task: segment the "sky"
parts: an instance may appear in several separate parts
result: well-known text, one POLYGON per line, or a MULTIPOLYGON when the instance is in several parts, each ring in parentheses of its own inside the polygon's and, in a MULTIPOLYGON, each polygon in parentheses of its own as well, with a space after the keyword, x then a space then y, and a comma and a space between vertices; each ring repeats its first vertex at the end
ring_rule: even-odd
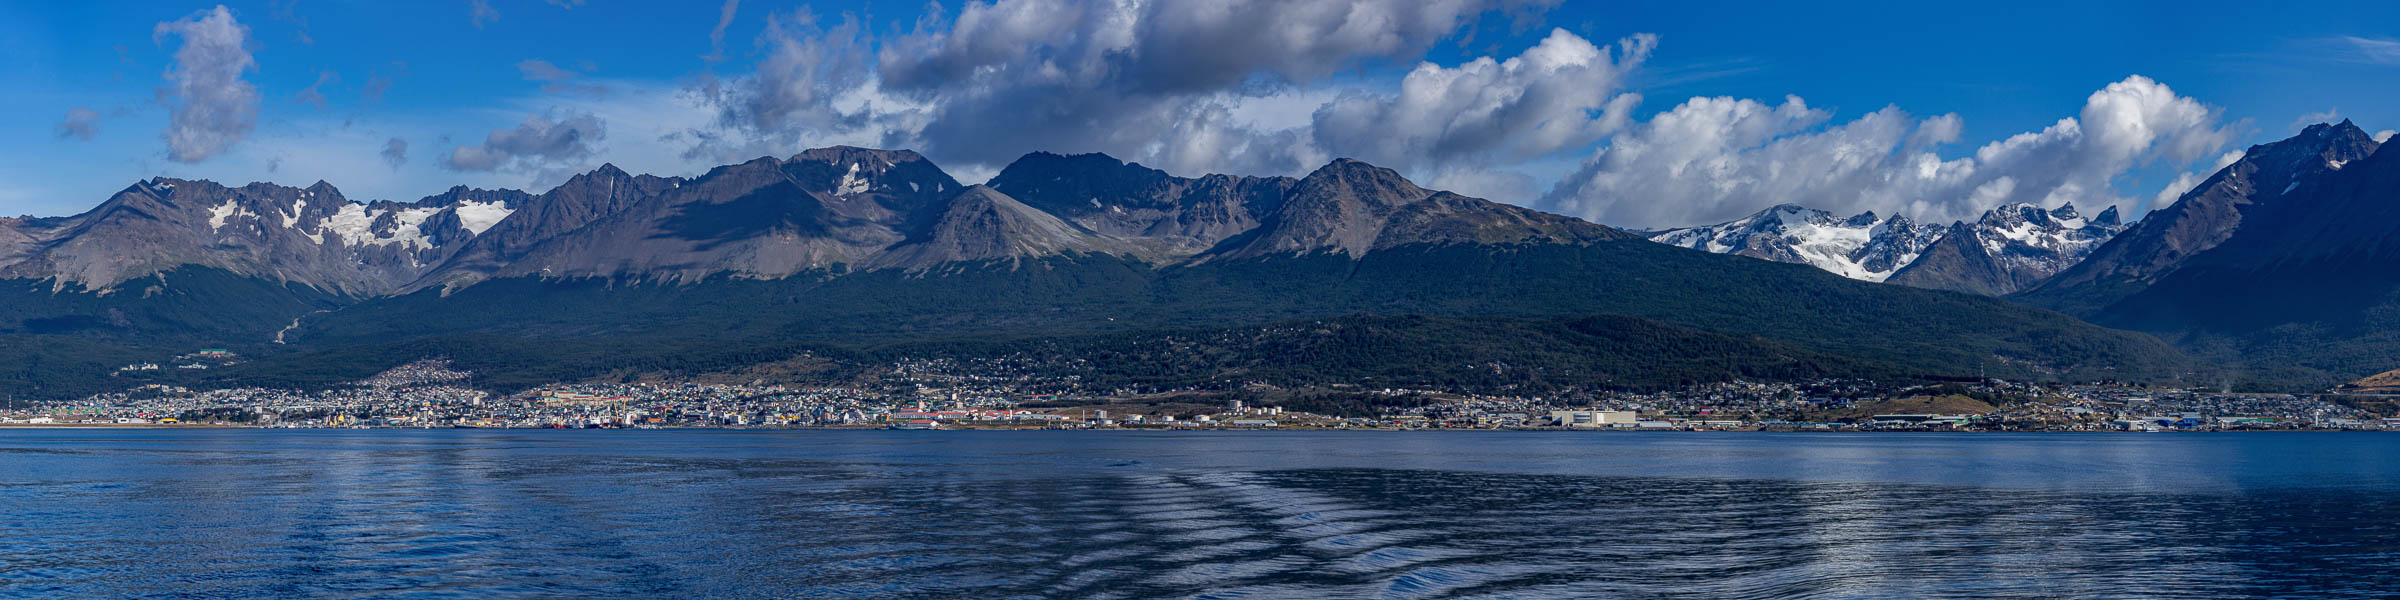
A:
POLYGON ((540 191, 607 162, 640 174, 697 175, 714 166, 837 144, 917 150, 967 183, 984 180, 1027 151, 1102 152, 1178 174, 1301 175, 1342 156, 1396 169, 1421 184, 1633 229, 1719 223, 1780 203, 1948 222, 2012 201, 2142 213, 2166 204, 2248 146, 2291 136, 2308 123, 2348 120, 2379 136, 2400 125, 2400 2, 2325 2, 2299 8, 2252 2, 1761 3, 1694 0, 1591 3, 1535 0, 1036 0, 859 2, 530 0, 0 3, 0 214, 65 215, 85 211, 133 182, 155 176, 336 185, 354 200, 413 200, 458 185, 540 191))

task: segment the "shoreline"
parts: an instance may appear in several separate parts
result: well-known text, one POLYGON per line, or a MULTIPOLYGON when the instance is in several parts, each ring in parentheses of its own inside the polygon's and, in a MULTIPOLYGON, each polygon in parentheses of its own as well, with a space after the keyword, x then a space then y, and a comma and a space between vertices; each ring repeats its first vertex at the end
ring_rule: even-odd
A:
POLYGON ((802 431, 853 432, 866 431, 963 432, 1032 432, 1037 431, 1111 433, 1139 432, 1148 433, 1356 432, 1389 433, 1448 432, 1618 434, 1671 434, 1774 433, 1797 434, 2013 434, 2036 433, 2072 434, 2213 433, 2391 433, 2390 429, 2228 429, 2129 431, 2079 430, 2020 430, 2016 431, 1868 429, 1762 429, 1758 428, 1712 429, 1569 428, 1347 428, 1313 427, 1239 428, 1050 428, 1028 427, 947 427, 940 429, 902 429, 880 426, 709 427, 613 427, 591 428, 506 427, 284 427, 206 424, 0 424, 0 430, 160 430, 171 429, 345 431, 723 431, 727 432, 802 431))

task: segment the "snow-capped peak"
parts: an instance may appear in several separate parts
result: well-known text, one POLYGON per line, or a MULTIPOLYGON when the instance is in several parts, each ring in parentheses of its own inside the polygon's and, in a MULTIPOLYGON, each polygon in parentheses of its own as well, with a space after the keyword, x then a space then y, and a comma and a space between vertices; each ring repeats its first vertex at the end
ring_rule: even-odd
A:
MULTIPOLYGON (((1843 220, 1828 212, 1784 203, 1734 221, 1708 226, 1668 230, 1651 234, 1651 240, 1676 246, 1814 266, 1849 278, 1882 282, 1912 263, 1952 228, 1922 225, 1902 215, 1883 217, 1869 211, 1843 220)), ((2047 275, 2072 264, 2125 228, 2113 206, 2088 219, 2072 204, 2049 208, 2021 203, 1995 207, 1964 228, 1975 236, 1974 244, 2009 268, 2047 275)))
POLYGON ((1870 211, 1844 219, 1835 217, 1832 213, 1784 203, 1740 219, 1716 225, 1663 231, 1650 236, 1654 241, 1717 253, 1728 253, 1812 266, 1859 280, 1880 281, 1915 257, 1939 233, 1939 229, 1921 227, 1903 217, 1881 218, 1870 211))

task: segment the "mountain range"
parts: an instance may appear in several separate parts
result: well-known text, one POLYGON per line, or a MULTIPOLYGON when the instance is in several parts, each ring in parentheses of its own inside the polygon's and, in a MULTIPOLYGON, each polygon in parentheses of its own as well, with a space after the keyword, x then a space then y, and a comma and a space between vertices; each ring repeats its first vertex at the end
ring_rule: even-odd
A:
POLYGON ((2094 249, 2128 227, 2113 206, 2090 218, 2082 217, 2071 203, 2050 210, 2021 203, 1995 207, 1973 223, 1955 222, 1946 227, 1920 224, 1904 216, 1880 217, 1871 211, 1843 219, 1829 212, 1786 203, 1743 218, 1715 225, 1673 229, 1649 233, 1650 239, 1675 246, 1816 267, 1853 279, 1998 296, 2025 289, 2076 263, 2094 249))
MULTIPOLYGON (((125 188, 91 211, 71 217, 0 219, 0 365, 0 387, 61 396, 124 385, 108 368, 201 346, 233 348, 254 360, 230 369, 159 376, 191 385, 325 385, 433 354, 453 356, 495 385, 737 369, 809 355, 881 361, 898 353, 971 357, 1104 347, 1076 368, 1161 386, 1323 381, 1344 371, 1433 378, 1452 363, 1497 365, 1485 375, 1420 383, 1577 390, 1758 376, 1994 376, 2179 382, 2230 356, 2307 342, 2384 339, 2380 299, 2312 300, 2303 312, 2283 311, 2244 278, 2281 277, 2303 285, 2345 266, 2383 267, 2400 254, 2387 243, 2397 160, 2346 122, 2261 147, 2141 223, 2121 225, 2113 207, 2087 219, 2070 207, 2005 206, 1949 227, 1780 206, 1728 224, 1642 235, 1577 219, 1420 187, 1391 170, 1342 158, 1301 177, 1179 176, 1102 155, 1026 154, 983 185, 964 185, 914 151, 834 147, 722 166, 695 177, 639 176, 605 164, 542 193, 458 188, 412 202, 354 202, 323 181, 305 188, 153 178, 125 188), (1708 352, 1632 351, 1670 338, 1708 352), (1192 336, 1220 341, 1195 354, 1192 336)), ((2337 360, 2295 349, 2272 370, 2240 365, 2267 386, 2388 370, 2383 355, 2337 360)), ((2352 293, 2400 291, 2386 269, 2344 277, 2352 293)))
POLYGON ((2246 372, 2245 377, 2321 383, 2355 378, 2390 369, 2400 353, 2400 241, 2400 150, 2375 140, 2348 121, 2310 126, 2293 138, 2248 148, 2240 159, 2216 172, 2176 200, 2095 250, 2085 260, 2015 297, 2020 302, 2058 309, 2098 323, 2156 333, 2198 353, 2246 372))

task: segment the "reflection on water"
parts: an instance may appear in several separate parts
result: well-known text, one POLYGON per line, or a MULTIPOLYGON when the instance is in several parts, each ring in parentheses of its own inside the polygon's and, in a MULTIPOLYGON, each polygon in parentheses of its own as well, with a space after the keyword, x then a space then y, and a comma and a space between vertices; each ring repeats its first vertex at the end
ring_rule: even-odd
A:
POLYGON ((2381 458, 2400 448, 2400 435, 1961 436, 1088 434, 970 433, 31 431, 0 431, 0 597, 540 597, 1153 597, 1450 598, 1471 597, 2378 597, 2400 588, 2400 487, 2381 458))

